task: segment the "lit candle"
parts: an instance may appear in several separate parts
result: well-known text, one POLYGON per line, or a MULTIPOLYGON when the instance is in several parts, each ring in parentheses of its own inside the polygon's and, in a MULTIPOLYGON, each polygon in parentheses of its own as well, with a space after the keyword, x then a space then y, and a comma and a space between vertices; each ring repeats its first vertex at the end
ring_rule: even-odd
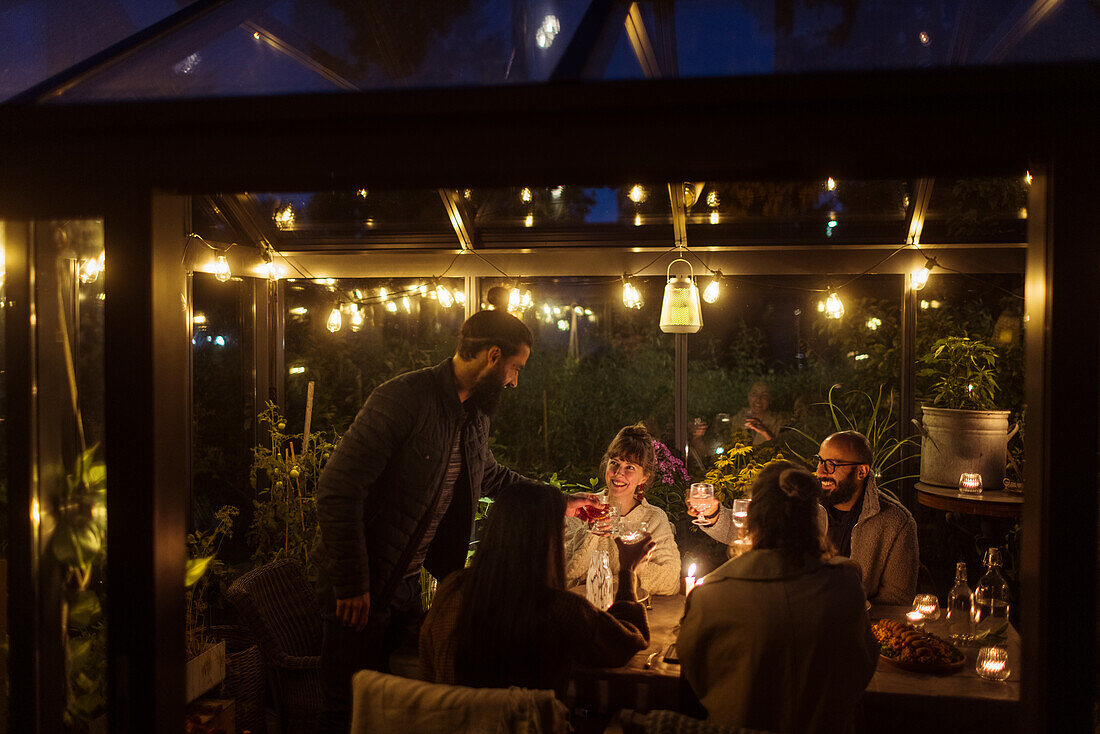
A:
POLYGON ((689 566, 687 575, 685 578, 685 594, 690 593, 696 584, 696 578, 695 576, 697 568, 697 564, 693 563, 689 566))
POLYGON ((924 620, 924 615, 919 611, 914 610, 907 613, 906 616, 909 623, 914 625, 918 625, 924 620))
POLYGON ((960 475, 959 484, 959 491, 963 493, 974 494, 978 494, 982 492, 982 478, 980 473, 964 473, 960 475))
POLYGON ((992 680, 1002 681, 1007 679, 1011 672, 1008 663, 1008 651, 1004 647, 994 646, 980 648, 976 662, 976 671, 980 677, 992 680))

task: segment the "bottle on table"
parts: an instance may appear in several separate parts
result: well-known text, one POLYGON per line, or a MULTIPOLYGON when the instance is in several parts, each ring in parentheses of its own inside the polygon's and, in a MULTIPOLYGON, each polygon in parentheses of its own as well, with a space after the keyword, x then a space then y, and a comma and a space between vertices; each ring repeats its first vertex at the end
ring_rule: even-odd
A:
POLYGON ((992 547, 986 551, 983 561, 987 570, 980 580, 974 593, 975 625, 977 633, 997 632, 1008 621, 1010 602, 1010 591, 1007 583, 1001 574, 1002 558, 1000 548, 992 547))
POLYGON ((608 554, 606 550, 597 549, 592 552, 586 582, 586 597, 594 606, 601 610, 605 610, 610 607, 614 599, 614 589, 608 554))
POLYGON ((967 582, 967 568, 965 562, 957 562, 955 584, 949 592, 947 614, 948 633, 952 636, 973 635, 974 596, 967 582))

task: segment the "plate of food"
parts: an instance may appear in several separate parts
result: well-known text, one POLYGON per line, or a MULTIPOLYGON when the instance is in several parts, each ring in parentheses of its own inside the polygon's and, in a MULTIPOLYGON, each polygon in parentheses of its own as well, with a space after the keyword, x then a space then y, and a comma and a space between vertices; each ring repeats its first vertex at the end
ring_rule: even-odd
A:
POLYGON ((872 631, 880 645, 880 657, 890 664, 902 669, 916 672, 935 673, 952 673, 961 670, 965 665, 965 655, 952 644, 932 634, 919 629, 912 625, 894 620, 883 619, 872 626, 872 631))

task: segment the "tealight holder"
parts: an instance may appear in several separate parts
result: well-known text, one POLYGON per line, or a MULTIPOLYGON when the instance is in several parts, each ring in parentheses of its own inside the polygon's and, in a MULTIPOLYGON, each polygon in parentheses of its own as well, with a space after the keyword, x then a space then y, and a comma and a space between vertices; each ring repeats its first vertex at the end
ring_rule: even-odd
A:
POLYGON ((906 618, 909 623, 910 624, 918 628, 922 628, 924 621, 924 615, 918 611, 914 610, 906 613, 906 618))
POLYGON ((977 473, 961 473, 959 481, 958 488, 961 493, 968 494, 979 494, 983 491, 981 474, 977 473))
POLYGON ((913 610, 921 613, 924 619, 931 621, 939 620, 940 614, 940 608, 938 602, 938 598, 933 594, 918 594, 914 599, 913 606, 913 610))
POLYGON ((1010 675, 1009 658, 1007 648, 1000 646, 981 647, 977 655, 975 668, 978 675, 983 678, 988 680, 1005 681, 1010 675))

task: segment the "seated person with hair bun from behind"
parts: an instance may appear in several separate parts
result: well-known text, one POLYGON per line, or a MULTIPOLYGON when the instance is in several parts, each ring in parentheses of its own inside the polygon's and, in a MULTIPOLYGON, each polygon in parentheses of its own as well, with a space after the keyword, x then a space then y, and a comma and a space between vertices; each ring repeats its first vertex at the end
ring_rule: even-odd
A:
POLYGON ((855 707, 876 668, 879 647, 871 631, 858 568, 850 560, 832 556, 832 548, 816 520, 820 486, 813 474, 781 460, 765 466, 754 483, 746 525, 754 547, 706 576, 688 597, 677 645, 683 676, 707 711, 709 723, 775 732, 826 733, 853 731, 855 707))
MULTIPOLYGON (((638 570, 638 579, 642 590, 657 595, 670 595, 680 593, 681 561, 672 526, 665 512, 645 501, 645 491, 650 485, 658 470, 652 437, 642 422, 621 429, 608 447, 601 462, 601 470, 606 482, 604 501, 618 509, 622 519, 624 531, 639 529, 644 522, 656 545, 652 555, 638 570)), ((565 565, 567 586, 577 586, 586 582, 590 558, 595 549, 608 551, 612 573, 617 571, 617 556, 612 539, 602 526, 597 526, 597 532, 590 531, 588 524, 576 518, 567 518, 565 534, 565 565)))

